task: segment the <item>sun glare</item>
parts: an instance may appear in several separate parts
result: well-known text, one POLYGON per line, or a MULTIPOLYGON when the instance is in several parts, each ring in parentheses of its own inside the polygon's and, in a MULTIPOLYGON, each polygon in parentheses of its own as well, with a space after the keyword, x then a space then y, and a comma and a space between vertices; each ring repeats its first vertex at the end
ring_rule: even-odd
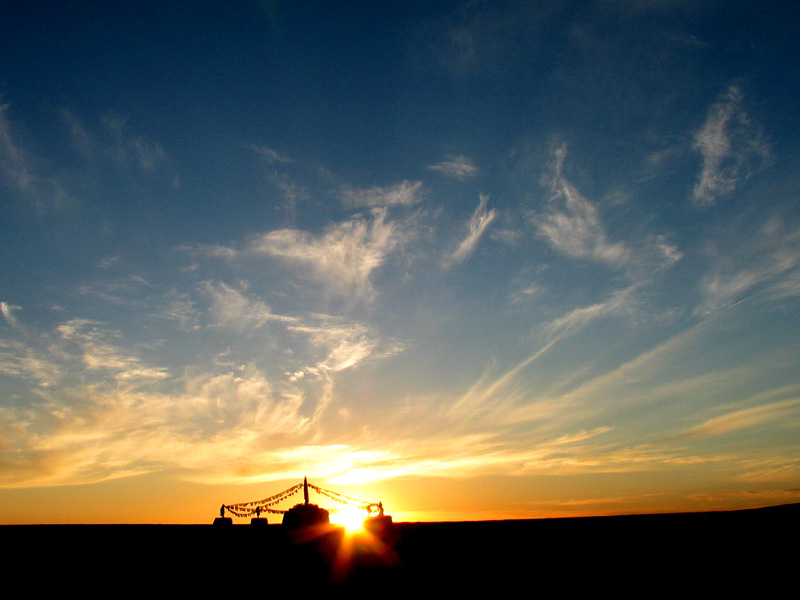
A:
POLYGON ((332 523, 344 526, 348 533, 355 533, 363 530, 363 524, 366 517, 367 516, 364 510, 358 509, 353 509, 349 510, 345 510, 331 515, 330 519, 332 523))

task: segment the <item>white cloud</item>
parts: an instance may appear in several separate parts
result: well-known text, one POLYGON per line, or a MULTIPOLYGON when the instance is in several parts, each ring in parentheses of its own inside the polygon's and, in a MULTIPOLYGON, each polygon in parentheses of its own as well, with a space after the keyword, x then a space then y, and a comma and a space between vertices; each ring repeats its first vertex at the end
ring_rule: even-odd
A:
MULTIPOLYGON (((76 345, 83 364, 90 371, 106 371, 119 383, 166 379, 169 375, 166 369, 145 365, 143 361, 120 348, 117 342, 123 336, 117 331, 103 328, 100 322, 82 319, 73 319, 58 326, 56 331, 64 342, 76 345)), ((62 347, 60 351, 63 356, 68 356, 71 352, 62 347)))
POLYGON ((29 345, 13 340, 6 340, 0 339, 0 373, 13 377, 32 378, 36 380, 41 387, 47 387, 56 384, 61 378, 61 368, 51 360, 46 359, 40 354, 34 351, 29 345))
POLYGON ((477 168, 467 156, 458 156, 449 160, 443 161, 434 165, 429 166, 428 169, 439 172, 449 177, 460 180, 465 180, 473 176, 477 173, 477 168))
POLYGON ((168 379, 170 374, 167 369, 151 365, 137 355, 136 349, 124 347, 126 342, 121 332, 107 328, 97 321, 75 318, 61 323, 52 332, 42 333, 35 337, 27 335, 24 342, 10 342, 0 343, 0 371, 8 375, 38 380, 38 390, 45 389, 67 388, 77 381, 91 381, 127 387, 149 384, 168 379))
POLYGON ((214 284, 206 281, 203 285, 203 291, 213 300, 209 311, 215 326, 229 329, 239 332, 249 331, 259 328, 271 321, 281 321, 286 322, 293 321, 292 318, 273 314, 269 306, 260 299, 254 296, 247 296, 241 292, 223 283, 214 284))
POLYGON ((251 241, 249 248, 254 252, 278 257, 299 267, 302 273, 309 275, 334 294, 349 299, 370 301, 375 295, 371 280, 372 275, 384 262, 388 254, 398 247, 403 241, 401 228, 397 223, 387 220, 385 210, 376 209, 369 220, 359 216, 330 226, 319 236, 297 229, 282 229, 265 234, 251 241))
POLYGON ((188 255, 193 257, 200 256, 207 256, 224 259, 232 259, 238 256, 238 251, 230 247, 217 244, 199 244, 193 245, 185 243, 177 246, 175 249, 188 255))
POLYGON ((89 162, 111 164, 118 168, 136 170, 149 175, 164 171, 169 171, 169 159, 165 150, 159 143, 150 140, 143 136, 132 134, 129 129, 126 118, 119 115, 107 114, 101 117, 99 126, 91 130, 69 110, 65 109, 61 111, 62 118, 69 129, 73 144, 80 154, 89 162))
POLYGON ((91 282, 78 286, 78 292, 83 295, 121 306, 141 306, 143 302, 142 298, 143 292, 154 287, 146 280, 137 274, 123 277, 91 282))
POLYGON ((106 141, 104 150, 115 157, 120 164, 137 166, 144 172, 153 172, 158 167, 166 163, 166 153, 158 143, 147 140, 141 136, 130 135, 126 130, 127 119, 119 116, 105 115, 101 120, 105 133, 110 139, 110 145, 106 141))
POLYGON ((118 255, 102 258, 98 265, 99 269, 107 269, 120 262, 121 257, 118 255))
POLYGON ((283 164, 291 164, 293 161, 290 157, 283 155, 272 149, 265 146, 251 144, 250 148, 261 156, 270 164, 278 163, 283 164))
POLYGON ((174 291, 170 291, 165 294, 163 298, 163 305, 158 314, 163 318, 177 322, 182 330, 196 330, 200 328, 199 322, 200 312, 195 303, 188 294, 179 293, 174 291))
POLYGON ((542 290, 540 286, 534 283, 526 282, 523 287, 521 287, 512 293, 508 300, 512 304, 521 304, 529 302, 533 298, 541 293, 542 290))
POLYGON ((597 209, 563 176, 563 162, 566 155, 566 146, 561 146, 556 152, 556 158, 552 172, 548 177, 551 193, 548 210, 541 214, 535 215, 533 220, 541 236, 547 240, 556 250, 573 258, 586 258, 616 266, 621 266, 630 261, 631 255, 630 250, 623 244, 610 241, 602 224, 597 209))
POLYGON ((701 282, 702 301, 696 310, 700 313, 708 313, 733 305, 759 291, 766 300, 800 296, 800 229, 793 229, 776 217, 767 221, 754 232, 735 230, 730 235, 718 240, 711 253, 712 267, 701 282))
MULTIPOLYGON (((289 327, 290 331, 307 335, 312 346, 324 353, 319 361, 310 369, 315 371, 320 370, 335 372, 340 371, 354 367, 377 353, 379 343, 372 331, 363 325, 356 323, 345 323, 329 317, 320 316, 322 322, 318 324, 296 324, 289 327)), ((400 351, 396 348, 380 352, 380 357, 400 351)))
POLYGON ((21 309, 21 307, 9 304, 3 301, 4 302, 0 302, 0 312, 8 324, 13 327, 18 328, 19 324, 13 313, 21 309))
POLYGON ((548 330, 558 334, 574 329, 581 329, 591 322, 599 318, 624 313, 631 311, 635 301, 634 288, 632 287, 615 292, 608 300, 588 306, 575 309, 563 316, 553 321, 547 326, 548 330))
POLYGON ((37 212, 43 214, 59 210, 72 203, 71 198, 56 177, 50 177, 37 167, 37 159, 25 148, 15 140, 12 134, 12 127, 7 115, 9 104, 0 105, 0 172, 10 189, 20 194, 32 207, 37 212))
POLYGON ((573 444, 587 440, 599 435, 601 435, 611 431, 611 428, 607 426, 601 426, 590 431, 588 430, 583 430, 576 433, 565 434, 552 441, 552 444, 557 446, 567 444, 573 444))
POLYGON ((297 203, 309 199, 309 196, 305 188, 291 180, 287 176, 280 174, 274 174, 270 177, 277 187, 284 193, 290 218, 294 219, 296 216, 295 212, 297 203))
POLYGON ((760 129, 751 120, 742 107, 742 94, 736 86, 731 86, 722 96, 719 102, 713 105, 703 126, 695 136, 694 149, 701 153, 703 161, 703 167, 693 192, 695 202, 701 206, 712 205, 721 197, 729 194, 744 180, 763 166, 770 158, 771 153, 770 146, 760 129))
POLYGON ((382 207, 394 205, 411 205, 422 201, 422 182, 404 182, 388 187, 373 187, 366 189, 356 189, 347 187, 342 190, 341 197, 345 207, 382 207))
POLYGON ((29 161, 21 147, 17 144, 12 136, 10 123, 7 115, 9 104, 0 105, 0 162, 4 174, 9 182, 21 189, 29 189, 33 184, 34 178, 30 171, 29 161))
POLYGON ((656 252, 660 257, 661 261, 664 266, 670 266, 683 258, 683 254, 677 246, 667 241, 664 236, 656 236, 653 245, 656 252))
POLYGON ((450 265, 462 262, 472 253, 485 230, 496 217, 496 210, 487 210, 488 196, 481 194, 479 204, 473 213, 467 225, 468 232, 466 237, 462 241, 457 248, 448 258, 446 264, 450 265))
POLYGON ((310 334, 317 344, 323 344, 327 347, 326 355, 320 363, 313 368, 315 371, 320 370, 335 372, 344 370, 355 366, 370 356, 375 345, 368 337, 362 335, 331 338, 330 334, 347 334, 351 332, 328 330, 314 330, 309 327, 292 328, 293 331, 310 334))
POLYGON ((225 479, 239 482, 257 476, 268 478, 272 473, 285 473, 285 465, 275 464, 271 450, 279 450, 288 439, 291 445, 302 444, 310 421, 299 413, 303 397, 277 394, 263 374, 250 364, 226 373, 206 373, 186 377, 183 388, 171 394, 146 391, 131 386, 119 387, 98 382, 91 385, 63 386, 39 393, 39 402, 25 408, 0 406, 0 420, 7 448, 13 448, 0 473, 0 486, 8 488, 35 485, 56 485, 89 483, 133 476, 164 469, 181 469, 188 477, 200 480, 225 479))
POLYGON ((792 399, 735 411, 712 418, 688 430, 684 435, 691 438, 702 438, 725 434, 779 419, 784 418, 791 414, 797 413, 797 408, 800 403, 800 399, 792 399))
POLYGON ((535 42, 540 36, 530 34, 539 31, 553 11, 558 9, 559 3, 536 3, 515 0, 511 2, 496 3, 486 2, 469 2, 458 5, 456 9, 448 13, 440 20, 431 20, 420 33, 420 42, 425 50, 425 61, 436 64, 451 72, 461 75, 475 75, 489 73, 502 68, 509 57, 521 52, 526 56, 534 56, 538 50, 535 42))
POLYGON ((572 310, 563 316, 554 320, 542 327, 541 342, 532 354, 499 377, 491 378, 485 373, 449 410, 451 415, 459 419, 468 419, 472 422, 479 420, 489 422, 501 422, 506 425, 532 421, 546 417, 552 417, 555 412, 563 409, 560 402, 553 403, 538 401, 530 406, 526 404, 527 393, 513 386, 525 369, 537 361, 561 341, 575 335, 588 325, 599 319, 631 312, 636 301, 635 288, 631 287, 617 292, 604 302, 572 310))

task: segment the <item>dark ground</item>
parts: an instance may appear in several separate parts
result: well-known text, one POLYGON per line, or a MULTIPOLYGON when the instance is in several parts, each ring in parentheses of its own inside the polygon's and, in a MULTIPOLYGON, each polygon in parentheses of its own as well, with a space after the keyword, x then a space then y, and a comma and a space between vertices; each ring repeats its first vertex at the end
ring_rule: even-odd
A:
POLYGON ((507 591, 527 597, 582 596, 662 597, 757 593, 759 597, 796 593, 800 504, 729 512, 533 520, 444 523, 395 523, 394 535, 380 544, 362 537, 348 543, 339 527, 308 539, 286 532, 280 525, 217 527, 209 525, 37 525, 0 527, 5 587, 18 580, 24 592, 77 590, 95 595, 200 593, 204 596, 296 594, 321 588, 343 588, 359 597, 429 592, 494 594, 507 591))

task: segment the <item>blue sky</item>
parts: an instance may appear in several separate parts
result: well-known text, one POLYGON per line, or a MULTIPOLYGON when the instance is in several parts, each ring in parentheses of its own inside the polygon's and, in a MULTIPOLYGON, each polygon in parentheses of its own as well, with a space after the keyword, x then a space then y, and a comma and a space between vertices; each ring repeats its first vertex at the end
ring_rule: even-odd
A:
POLYGON ((396 514, 425 519, 523 517, 742 507, 796 501, 800 493, 800 319, 800 235, 798 9, 783 3, 606 0, 591 2, 73 2, 9 2, 0 29, 0 491, 12 521, 203 520, 203 507, 269 496, 304 477, 356 497, 382 497, 396 514), (198 512, 97 512, 111 490, 149 503, 196 504, 198 512))

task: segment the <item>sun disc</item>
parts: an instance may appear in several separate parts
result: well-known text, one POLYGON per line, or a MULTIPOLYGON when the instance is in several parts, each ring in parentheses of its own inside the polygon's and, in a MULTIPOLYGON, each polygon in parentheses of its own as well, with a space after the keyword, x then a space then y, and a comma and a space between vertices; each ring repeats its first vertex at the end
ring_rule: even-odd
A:
POLYGON ((345 510, 331 516, 331 522, 345 527, 348 533, 354 533, 363 530, 363 523, 365 519, 365 514, 363 510, 345 510))

